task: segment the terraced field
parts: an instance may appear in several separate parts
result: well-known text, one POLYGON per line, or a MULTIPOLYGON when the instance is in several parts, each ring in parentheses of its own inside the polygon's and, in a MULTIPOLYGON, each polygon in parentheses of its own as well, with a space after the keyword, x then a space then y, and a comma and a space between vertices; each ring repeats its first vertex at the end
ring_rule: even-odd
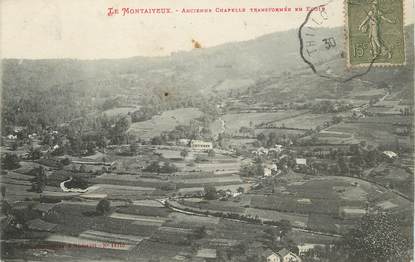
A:
POLYGON ((182 109, 171 110, 163 112, 161 115, 154 116, 152 119, 145 121, 133 123, 127 132, 143 139, 148 139, 159 135, 163 132, 173 130, 176 126, 181 125, 188 125, 191 120, 201 117, 204 114, 196 108, 180 108, 182 109))

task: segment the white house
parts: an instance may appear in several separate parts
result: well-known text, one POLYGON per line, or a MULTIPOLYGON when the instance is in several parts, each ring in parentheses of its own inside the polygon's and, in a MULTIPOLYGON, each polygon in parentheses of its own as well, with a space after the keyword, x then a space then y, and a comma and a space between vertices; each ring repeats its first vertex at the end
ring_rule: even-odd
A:
POLYGON ((383 151, 383 154, 391 159, 397 158, 398 156, 395 152, 391 151, 383 151))
POLYGON ((275 253, 270 249, 265 250, 263 254, 263 258, 264 257, 266 262, 300 262, 302 261, 300 257, 295 254, 284 248, 279 251, 275 253))
POLYGON ((283 148, 283 146, 278 144, 277 143, 273 149, 277 152, 282 152, 283 148))
POLYGON ((13 135, 11 134, 7 136, 8 139, 13 140, 17 139, 17 135, 13 135))
POLYGON ((190 139, 179 139, 177 143, 179 145, 184 146, 188 146, 190 142, 190 139))
POLYGON ((192 140, 190 144, 191 148, 194 150, 209 150, 213 149, 213 145, 212 142, 206 142, 199 140, 192 140))
POLYGON ((296 164, 299 165, 306 165, 307 164, 307 160, 304 158, 296 158, 296 164))
POLYGON ((264 167, 263 172, 265 174, 262 174, 266 177, 273 175, 272 174, 272 170, 270 168, 266 167, 264 167))
POLYGON ((273 164, 265 165, 263 172, 264 170, 264 176, 270 176, 277 172, 278 172, 278 168, 276 164, 275 163, 273 164))
POLYGON ((358 207, 340 207, 339 210, 339 215, 344 219, 354 219, 363 217, 367 212, 366 210, 358 207))
POLYGON ((265 259, 266 262, 279 262, 281 261, 279 256, 274 252, 270 249, 268 249, 264 251, 263 255, 265 259))
POLYGON ((301 258, 299 257, 295 254, 284 248, 279 251, 278 252, 279 257, 280 255, 281 262, 301 262, 301 258))
MULTIPOLYGON (((327 246, 323 244, 317 244, 305 243, 297 246, 300 255, 304 255, 311 250, 315 249, 317 247, 324 248, 327 246)), ((328 245, 331 247, 334 245, 328 245)))
POLYGON ((260 156, 263 155, 268 155, 269 151, 267 148, 261 147, 256 150, 252 151, 253 154, 260 155, 260 156))

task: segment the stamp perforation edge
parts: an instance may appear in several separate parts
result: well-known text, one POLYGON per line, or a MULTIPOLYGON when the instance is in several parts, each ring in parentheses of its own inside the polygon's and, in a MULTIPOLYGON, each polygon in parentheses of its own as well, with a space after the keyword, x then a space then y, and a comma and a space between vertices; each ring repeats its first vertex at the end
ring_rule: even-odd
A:
POLYGON ((348 70, 356 68, 363 68, 371 66, 372 67, 399 67, 407 65, 407 58, 409 55, 408 53, 409 51, 406 44, 407 40, 407 35, 405 31, 406 11, 405 1, 402 0, 402 15, 403 45, 403 49, 404 61, 401 63, 375 63, 377 62, 369 63, 361 63, 352 65, 350 62, 350 49, 349 42, 350 44, 349 37, 349 29, 348 6, 348 0, 344 0, 343 3, 344 26, 344 39, 345 43, 344 44, 347 57, 347 61, 346 65, 348 70))

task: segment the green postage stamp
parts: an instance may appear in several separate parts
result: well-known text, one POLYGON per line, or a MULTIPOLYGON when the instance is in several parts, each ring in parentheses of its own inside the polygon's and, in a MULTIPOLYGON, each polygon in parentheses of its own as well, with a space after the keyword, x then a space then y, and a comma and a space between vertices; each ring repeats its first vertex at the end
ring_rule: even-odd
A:
POLYGON ((404 7, 403 0, 346 0, 346 25, 348 56, 348 62, 349 66, 376 65, 403 65, 405 61, 404 17, 404 7))

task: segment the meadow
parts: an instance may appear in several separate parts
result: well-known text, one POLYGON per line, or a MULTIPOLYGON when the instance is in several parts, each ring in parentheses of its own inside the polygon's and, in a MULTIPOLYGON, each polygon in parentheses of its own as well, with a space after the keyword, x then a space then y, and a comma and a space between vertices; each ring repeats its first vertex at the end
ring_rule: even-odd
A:
POLYGON ((196 119, 202 116, 203 114, 199 109, 195 108, 180 108, 182 109, 169 110, 164 112, 160 115, 155 115, 152 119, 145 121, 140 122, 132 123, 127 133, 134 135, 143 139, 149 139, 159 135, 163 132, 173 130, 176 126, 181 125, 188 125, 192 119, 196 119))

